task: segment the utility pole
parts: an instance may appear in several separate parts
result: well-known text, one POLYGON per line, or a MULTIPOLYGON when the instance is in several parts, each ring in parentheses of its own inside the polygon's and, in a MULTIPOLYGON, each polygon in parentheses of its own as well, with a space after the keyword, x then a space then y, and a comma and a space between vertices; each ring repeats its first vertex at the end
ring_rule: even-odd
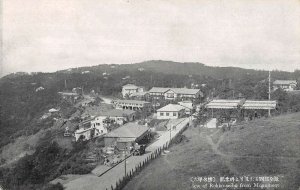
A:
POLYGON ((125 178, 127 174, 126 168, 127 156, 127 148, 126 146, 125 153, 125 178))
POLYGON ((171 142, 171 132, 173 125, 170 125, 170 138, 169 145, 171 142))
POLYGON ((65 78, 65 91, 67 88, 67 80, 65 78))
MULTIPOLYGON (((271 99, 271 73, 269 70, 269 75, 268 79, 269 85, 269 91, 268 96, 269 102, 271 99)), ((271 115, 271 111, 272 110, 268 109, 268 114, 269 118, 271 115)))

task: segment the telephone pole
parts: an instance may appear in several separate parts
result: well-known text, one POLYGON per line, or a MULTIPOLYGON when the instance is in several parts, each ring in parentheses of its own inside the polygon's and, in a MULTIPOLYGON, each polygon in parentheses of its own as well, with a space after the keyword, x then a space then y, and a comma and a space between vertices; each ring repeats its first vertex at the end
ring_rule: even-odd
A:
MULTIPOLYGON (((269 102, 271 99, 271 71, 269 71, 269 75, 268 79, 269 85, 269 91, 268 96, 269 102)), ((268 109, 268 114, 269 118, 271 115, 271 111, 272 110, 268 109)))

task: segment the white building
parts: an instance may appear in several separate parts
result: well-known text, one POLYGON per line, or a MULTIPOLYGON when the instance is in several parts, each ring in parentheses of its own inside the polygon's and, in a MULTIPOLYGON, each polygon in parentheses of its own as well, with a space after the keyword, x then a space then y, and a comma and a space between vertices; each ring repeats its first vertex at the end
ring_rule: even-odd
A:
POLYGON ((141 87, 131 84, 127 84, 123 86, 122 89, 122 95, 124 99, 126 96, 126 95, 130 96, 131 94, 139 92, 143 92, 145 90, 143 89, 145 88, 141 87))
POLYGON ((137 110, 149 110, 151 107, 151 103, 149 102, 137 100, 117 100, 113 102, 115 103, 114 104, 116 108, 116 109, 120 109, 137 110))
POLYGON ((127 122, 129 122, 135 120, 136 114, 136 112, 131 110, 123 110, 116 109, 112 110, 102 113, 95 117, 95 119, 91 121, 91 126, 96 128, 97 129, 98 129, 100 134, 108 132, 107 131, 107 125, 109 125, 111 123, 116 123, 120 125, 122 125, 127 122))
POLYGON ((187 114, 191 114, 192 110, 194 109, 194 105, 192 101, 182 101, 177 103, 185 108, 185 113, 187 114))
POLYGON ((197 89, 179 88, 166 88, 154 87, 148 91, 151 97, 158 99, 158 98, 162 98, 168 100, 173 100, 178 99, 185 100, 190 99, 195 99, 199 98, 204 95, 203 94, 200 90, 201 89, 197 89))
POLYGON ((91 140, 89 139, 93 138, 94 133, 95 129, 93 128, 88 128, 86 129, 82 128, 75 131, 75 138, 77 142, 80 138, 83 138, 83 140, 91 140))
POLYGON ((157 110, 157 119, 177 119, 181 117, 185 114, 185 108, 183 106, 176 104, 168 104, 168 105, 157 110))
POLYGON ((293 91, 295 90, 297 85, 297 81, 295 80, 275 80, 273 83, 273 90, 276 90, 280 88, 283 90, 288 91, 293 91))

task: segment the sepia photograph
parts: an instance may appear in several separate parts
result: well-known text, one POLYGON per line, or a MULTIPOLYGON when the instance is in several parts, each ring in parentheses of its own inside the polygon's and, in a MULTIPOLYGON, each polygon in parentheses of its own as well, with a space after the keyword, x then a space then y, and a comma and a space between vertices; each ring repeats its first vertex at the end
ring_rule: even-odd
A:
POLYGON ((0 0, 0 190, 300 190, 300 0, 0 0))

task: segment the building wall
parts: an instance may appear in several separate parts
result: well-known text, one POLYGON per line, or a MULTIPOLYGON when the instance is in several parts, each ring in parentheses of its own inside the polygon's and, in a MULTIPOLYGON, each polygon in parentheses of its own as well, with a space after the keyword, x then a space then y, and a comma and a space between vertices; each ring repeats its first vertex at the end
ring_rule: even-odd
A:
POLYGON ((163 94, 163 97, 167 100, 175 100, 177 98, 188 99, 192 99, 199 98, 201 94, 200 95, 200 91, 195 94, 180 94, 176 93, 171 90, 167 91, 167 92, 163 94))
POLYGON ((296 87, 296 85, 292 84, 290 85, 275 85, 273 86, 273 90, 276 90, 280 88, 283 90, 288 91, 293 91, 296 87))
POLYGON ((79 139, 81 135, 85 137, 85 140, 90 140, 92 137, 92 130, 87 130, 79 133, 75 132, 75 138, 77 142, 78 140, 79 139))
POLYGON ((91 127, 94 127, 95 129, 95 135, 97 136, 102 135, 108 133, 108 132, 107 128, 103 122, 107 117, 105 116, 100 116, 96 117, 92 122, 91 120, 91 127))
POLYGON ((165 97, 164 93, 152 92, 149 93, 150 97, 151 97, 155 99, 160 99, 165 98, 165 97))
POLYGON ((157 119, 177 119, 183 116, 184 114, 184 110, 182 110, 178 112, 162 112, 158 111, 157 114, 157 119), (161 115, 162 114, 164 115, 161 115))
POLYGON ((164 94, 164 98, 168 100, 175 100, 177 98, 177 94, 171 90, 170 90, 165 93, 164 94))
POLYGON ((126 95, 130 95, 134 93, 141 92, 145 91, 144 90, 143 88, 138 88, 134 89, 130 88, 131 89, 122 88, 122 95, 124 99, 126 96, 126 95))
POLYGON ((150 103, 143 104, 127 103, 117 103, 116 105, 116 109, 122 109, 135 110, 148 109, 150 107, 150 103))

